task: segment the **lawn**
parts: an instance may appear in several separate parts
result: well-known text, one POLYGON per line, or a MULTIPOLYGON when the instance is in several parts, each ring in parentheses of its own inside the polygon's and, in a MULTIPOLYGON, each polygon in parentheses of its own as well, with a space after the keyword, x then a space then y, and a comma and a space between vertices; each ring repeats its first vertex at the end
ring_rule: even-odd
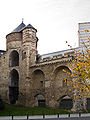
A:
POLYGON ((5 109, 1 111, 0 112, 0 116, 7 116, 11 115, 18 116, 31 115, 36 115, 49 114, 47 115, 56 114, 65 114, 69 113, 65 110, 67 109, 50 109, 37 107, 31 108, 18 106, 14 105, 11 105, 5 104, 5 109))
MULTIPOLYGON (((31 108, 24 107, 13 105, 11 105, 5 104, 5 109, 2 111, 0 111, 0 116, 10 116, 8 115, 12 116, 10 115, 17 116, 31 115, 40 115, 45 114, 46 116, 46 114, 50 115, 55 114, 65 114, 70 113, 66 110, 68 109, 50 109, 37 107, 31 108)), ((90 113, 90 110, 87 111, 90 113)))

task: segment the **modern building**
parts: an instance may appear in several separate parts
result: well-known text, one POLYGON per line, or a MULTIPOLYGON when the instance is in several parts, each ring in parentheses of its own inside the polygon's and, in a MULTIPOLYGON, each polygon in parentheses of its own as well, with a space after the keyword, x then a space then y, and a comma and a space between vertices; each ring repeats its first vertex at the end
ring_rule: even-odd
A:
POLYGON ((89 45, 90 47, 90 22, 87 22, 83 23, 79 23, 79 30, 78 31, 79 35, 78 33, 79 39, 79 46, 83 46, 83 43, 85 45, 89 45))

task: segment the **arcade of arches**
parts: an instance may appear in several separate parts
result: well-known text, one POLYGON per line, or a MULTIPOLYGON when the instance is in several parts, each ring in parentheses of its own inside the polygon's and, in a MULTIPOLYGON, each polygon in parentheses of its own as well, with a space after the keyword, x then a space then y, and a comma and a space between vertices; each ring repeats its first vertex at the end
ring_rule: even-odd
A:
MULTIPOLYGON (((68 83, 69 80, 71 80, 71 78, 69 74, 67 72, 70 72, 71 72, 69 68, 66 66, 58 66, 60 67, 55 67, 57 68, 53 71, 55 72, 51 71, 49 73, 51 74, 53 72, 53 79, 48 81, 48 82, 50 85, 47 89, 46 86, 46 81, 47 83, 45 76, 46 76, 46 72, 45 71, 41 69, 37 69, 33 71, 31 76, 32 78, 32 88, 34 92, 34 94, 36 90, 36 94, 37 95, 33 94, 34 98, 33 101, 34 99, 34 106, 38 106, 43 107, 47 106, 47 96, 51 98, 48 99, 52 99, 51 96, 52 98, 51 94, 55 96, 54 97, 54 98, 56 102, 58 102, 58 107, 70 107, 68 106, 63 106, 65 103, 66 101, 66 105, 68 102, 71 108, 72 104, 72 99, 69 97, 64 98, 61 96, 69 96, 64 92, 67 91, 68 83), (53 89, 51 90, 51 83, 53 83, 53 89), (67 82, 65 84, 65 81, 64 83, 65 77, 67 82), (63 68, 66 71, 68 71, 66 72, 63 72, 63 68), (59 101, 58 100, 58 98, 62 98, 59 101), (60 91, 63 89, 63 92, 60 91), (48 93, 47 91, 48 88, 48 93), (51 91, 51 93, 49 92, 51 91)), ((19 73, 16 69, 12 69, 9 74, 9 100, 11 104, 16 104, 17 100, 18 102, 19 92, 19 73)), ((15 50, 11 51, 11 52, 9 56, 9 67, 14 67, 19 66, 19 53, 15 50)), ((48 68, 47 71, 49 70, 48 68)))
MULTIPOLYGON (((53 89, 51 91, 52 92, 53 91, 54 98, 56 101, 57 103, 58 101, 58 107, 65 108, 63 107, 70 108, 73 106, 73 102, 71 97, 68 96, 66 92, 67 92, 67 88, 69 85, 68 86, 68 81, 72 79, 71 78, 70 74, 66 73, 69 72, 70 73, 71 73, 70 69, 68 67, 64 66, 59 66, 61 67, 57 67, 53 73, 53 77, 54 76, 52 81, 53 83, 53 89), (66 77, 67 81, 66 84, 64 81, 66 77), (66 71, 68 72, 65 72, 63 72, 63 68, 66 71), (65 106, 66 105, 63 105, 66 103, 66 104, 70 104, 65 106), (60 91, 64 90, 63 91, 63 92, 60 91), (58 100, 59 98, 59 102, 58 100)), ((39 69, 35 70, 32 74, 32 78, 33 84, 32 84, 34 91, 39 91, 37 92, 36 93, 34 101, 36 103, 33 105, 38 106, 43 106, 43 107, 47 105, 47 100, 49 99, 46 99, 48 95, 48 97, 50 97, 52 96, 49 96, 49 91, 48 93, 46 92, 47 88, 45 88, 45 81, 46 83, 45 78, 46 80, 45 75, 46 73, 39 69), (44 96, 41 94, 43 94, 42 89, 44 89, 44 96)), ((52 86, 49 86, 48 90, 49 89, 50 92, 50 88, 52 86)), ((50 93, 51 94, 53 93, 50 93)))

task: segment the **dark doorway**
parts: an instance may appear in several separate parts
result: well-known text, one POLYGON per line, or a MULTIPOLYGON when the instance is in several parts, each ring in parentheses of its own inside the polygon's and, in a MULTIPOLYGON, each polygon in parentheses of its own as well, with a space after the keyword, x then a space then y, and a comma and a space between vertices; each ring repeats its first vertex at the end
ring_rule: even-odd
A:
POLYGON ((72 108, 73 106, 73 100, 71 99, 62 99, 60 102, 60 108, 72 108))
POLYGON ((87 109, 90 109, 90 98, 87 98, 87 109))
POLYGON ((41 94, 37 94, 35 97, 35 106, 41 107, 45 107, 46 105, 45 97, 41 94))
POLYGON ((19 75, 17 71, 18 70, 13 69, 10 73, 9 80, 9 99, 11 104, 15 104, 18 99, 19 91, 19 75))
POLYGON ((38 100, 38 106, 41 107, 45 107, 45 100, 38 100))

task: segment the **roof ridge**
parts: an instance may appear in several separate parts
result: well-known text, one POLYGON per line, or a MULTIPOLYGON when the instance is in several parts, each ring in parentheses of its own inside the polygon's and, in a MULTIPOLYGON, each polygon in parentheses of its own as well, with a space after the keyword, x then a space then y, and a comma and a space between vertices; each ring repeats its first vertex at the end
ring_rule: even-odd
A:
POLYGON ((20 32, 26 25, 22 22, 19 26, 14 29, 11 33, 16 32, 20 32))
POLYGON ((22 30, 26 28, 32 28, 37 31, 37 29, 36 29, 30 24, 29 24, 23 28, 22 29, 22 30))

